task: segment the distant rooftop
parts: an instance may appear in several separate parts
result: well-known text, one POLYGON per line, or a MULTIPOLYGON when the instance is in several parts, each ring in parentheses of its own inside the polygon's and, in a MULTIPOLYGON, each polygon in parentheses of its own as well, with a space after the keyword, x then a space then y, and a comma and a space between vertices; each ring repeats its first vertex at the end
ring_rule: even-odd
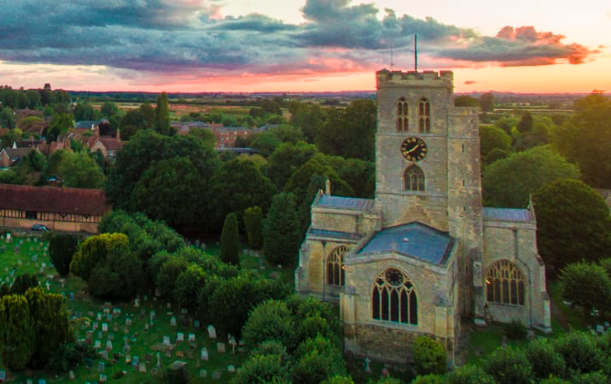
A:
POLYGON ((529 222, 533 221, 530 211, 527 209, 501 208, 483 207, 483 216, 484 220, 510 221, 513 222, 529 222))
POLYGON ((316 206, 325 208, 329 208, 361 211, 368 210, 373 210, 374 201, 369 199, 356 198, 350 197, 344 197, 336 196, 322 195, 318 201, 317 200, 316 206))
POLYGON ((371 254, 390 253, 397 253, 433 264, 440 265, 444 264, 454 245, 455 239, 446 232, 439 231, 433 228, 417 222, 411 223, 384 229, 376 233, 370 240, 357 254, 359 256, 371 254))

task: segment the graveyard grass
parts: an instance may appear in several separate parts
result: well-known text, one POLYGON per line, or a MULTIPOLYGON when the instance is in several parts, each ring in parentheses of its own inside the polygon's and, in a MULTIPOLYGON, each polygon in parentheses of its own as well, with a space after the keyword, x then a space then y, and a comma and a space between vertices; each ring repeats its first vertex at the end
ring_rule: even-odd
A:
MULTIPOLYGON (((60 277, 52 266, 50 258, 43 250, 46 244, 39 238, 37 243, 25 237, 13 237, 12 242, 6 245, 6 250, 0 249, 0 275, 3 281, 14 271, 14 276, 26 273, 34 273, 45 291, 45 282, 50 281, 50 292, 63 293, 67 298, 67 305, 73 316, 77 314, 90 319, 74 326, 77 340, 85 339, 87 330, 91 330, 94 322, 98 322, 98 329, 93 332, 93 342, 100 340, 102 351, 105 347, 109 334, 114 334, 113 348, 109 355, 109 360, 103 360, 100 356, 94 361, 91 370, 85 364, 75 368, 75 382, 92 382, 100 380, 99 363, 105 362, 105 373, 108 381, 116 381, 112 375, 119 371, 126 371, 125 377, 117 380, 124 383, 162 382, 160 374, 176 360, 186 362, 187 369, 194 382, 207 383, 228 382, 233 375, 227 371, 229 364, 237 369, 248 355, 246 351, 238 351, 237 345, 235 356, 226 339, 212 340, 208 338, 207 324, 201 324, 199 329, 195 328, 192 321, 184 327, 181 319, 190 315, 181 315, 180 309, 174 306, 168 309, 166 301, 140 298, 140 308, 135 308, 133 303, 114 303, 110 308, 111 313, 114 308, 121 309, 121 314, 108 322, 103 312, 105 303, 94 299, 85 293, 86 284, 79 278, 72 276, 66 278, 62 287, 60 277), (128 331, 131 359, 137 356, 140 362, 146 362, 145 358, 148 353, 152 355, 151 363, 147 363, 147 374, 138 372, 138 368, 126 363, 123 351, 125 322, 127 317, 133 319, 128 331), (162 346, 164 336, 170 336, 171 343, 175 345, 178 332, 184 333, 185 341, 177 345, 171 353, 171 357, 167 357, 164 351, 160 350, 162 367, 154 377, 151 372, 157 365, 156 349, 162 346), (201 347, 206 347, 209 355, 209 361, 201 361, 200 356, 201 347), (146 332, 145 323, 150 322, 151 310, 155 311, 154 325, 146 332), (191 348, 188 341, 189 332, 195 334, 197 347, 191 348), (217 352, 216 342, 225 342, 226 353, 217 352), (108 332, 102 334, 102 338, 98 338, 98 333, 102 328, 102 322, 108 324, 108 332), (116 364, 111 363, 113 353, 120 353, 120 358, 116 364), (215 371, 221 372, 221 380, 213 380, 212 376, 215 371), (200 369, 206 369, 207 379, 200 379, 200 369), (22 238, 23 243, 18 254, 14 248, 22 238), (178 320, 176 328, 170 325, 172 315, 178 320), (43 262, 48 266, 42 274, 39 269, 43 262), (97 321, 96 317, 99 312, 104 316, 102 321, 97 321), (140 317, 140 309, 145 309, 145 317, 140 317), (181 351, 185 357, 176 357, 177 351, 181 351), (71 291, 74 293, 74 301, 69 299, 71 291), (36 254, 38 266, 32 259, 36 254), (115 323, 118 331, 114 332, 115 323), (20 259, 22 264, 18 265, 20 259)), ((24 384, 28 378, 37 384, 39 379, 44 379, 48 383, 58 383, 71 382, 67 373, 57 376, 51 372, 35 371, 11 372, 7 370, 8 380, 24 384)), ((259 261, 259 258, 241 254, 242 268, 257 269, 264 273, 288 282, 292 281, 292 270, 280 270, 259 261), (260 263, 266 266, 264 270, 260 270, 260 263)), ((0 239, 0 246, 5 245, 5 241, 0 239)), ((0 369, 6 369, 0 362, 0 369)), ((213 248, 210 253, 216 253, 213 248)))

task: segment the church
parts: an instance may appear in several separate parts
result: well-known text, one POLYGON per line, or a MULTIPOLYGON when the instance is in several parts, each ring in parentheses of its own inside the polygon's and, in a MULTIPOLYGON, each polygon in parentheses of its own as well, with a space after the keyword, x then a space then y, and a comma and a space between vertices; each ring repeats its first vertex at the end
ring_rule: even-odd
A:
POLYGON ((325 191, 319 191, 312 204, 311 223, 300 249, 299 264, 295 272, 296 290, 301 294, 339 303, 345 349, 359 356, 392 363, 410 362, 413 341, 419 336, 425 335, 440 341, 447 351, 449 364, 453 364, 462 318, 483 326, 491 322, 521 321, 525 326, 551 333, 550 300, 546 290, 545 266, 537 251, 535 210, 532 204, 526 209, 485 208, 482 201, 480 145, 477 108, 454 106, 453 73, 449 71, 406 72, 382 70, 377 73, 376 186, 374 200, 333 196, 329 182, 325 191))

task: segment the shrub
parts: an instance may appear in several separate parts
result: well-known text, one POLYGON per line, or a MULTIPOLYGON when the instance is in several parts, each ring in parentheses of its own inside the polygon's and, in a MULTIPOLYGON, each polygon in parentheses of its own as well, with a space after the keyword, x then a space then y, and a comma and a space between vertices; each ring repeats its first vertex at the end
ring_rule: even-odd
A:
POLYGON ((145 279, 141 260, 130 250, 128 244, 120 244, 111 248, 104 259, 99 262, 91 273, 88 282, 88 289, 94 297, 109 300, 128 300, 135 296, 142 286, 145 279))
POLYGON ((589 372, 591 373, 580 374, 574 375, 571 379, 571 384, 606 384, 610 382, 608 377, 601 372, 589 372))
POLYGON ((566 300, 571 301, 574 306, 581 308, 586 319, 590 316, 591 311, 595 308, 603 312, 608 309, 611 298, 611 280, 603 268, 597 265, 584 262, 579 262, 568 265, 562 269, 560 276, 560 281, 562 293, 562 297, 566 300))
POLYGON ((484 365, 484 371, 493 376, 497 383, 502 384, 530 384, 533 378, 532 369, 532 365, 522 350, 511 347, 503 347, 498 349, 485 360, 484 365))
POLYGON ((87 359, 96 359, 96 352, 92 347, 84 343, 76 342, 78 343, 70 343, 62 345, 58 348, 55 351, 49 362, 49 368, 56 373, 64 373, 74 369, 77 366, 83 363, 87 359))
POLYGON ((254 206, 256 207, 247 208, 244 213, 244 222, 248 240, 249 247, 253 249, 261 249, 263 243, 262 226, 262 222, 263 218, 262 211, 260 207, 254 206))
POLYGON ((231 213, 226 216, 220 240, 221 246, 221 260, 225 263, 231 264, 239 266, 240 262, 239 258, 240 248, 239 233, 237 217, 234 213, 231 213))
POLYGON ((424 336, 420 336, 415 340, 413 348, 413 355, 415 364, 417 369, 420 374, 442 374, 446 372, 446 354, 442 345, 436 341, 424 336))
POLYGON ((428 375, 421 375, 416 377, 411 383, 412 384, 444 384, 445 380, 444 376, 435 374, 430 374, 428 375))
POLYGON ((18 276, 15 280, 10 288, 10 293, 14 295, 23 295, 27 290, 31 288, 38 287, 39 285, 38 279, 35 275, 31 275, 27 273, 18 276))
POLYGON ((511 322, 504 325, 504 333, 509 339, 514 340, 524 340, 527 335, 527 330, 521 321, 517 320, 512 320, 511 322))
POLYGON ((252 310, 246 323, 243 329, 243 337, 249 346, 254 347, 258 346, 259 344, 268 340, 276 340, 287 346, 291 346, 294 333, 295 333, 295 326, 290 312, 283 301, 269 300, 260 304, 252 310))
POLYGON ((157 274, 156 285, 163 295, 169 298, 171 298, 174 292, 176 281, 179 275, 188 268, 188 262, 184 258, 173 256, 161 266, 161 268, 157 274))
POLYGON ((591 335, 581 332, 569 333, 554 341, 554 346, 557 352, 561 354, 566 364, 567 369, 572 372, 583 373, 595 372, 603 368, 603 356, 594 339, 591 335))
POLYGON ((354 384, 354 381, 349 377, 339 376, 335 376, 333 377, 328 379, 322 382, 322 384, 354 384))
POLYGON ((540 384, 572 384, 568 381, 564 380, 560 378, 554 377, 550 377, 541 381, 540 380, 540 384))
POLYGON ((536 378, 541 379, 548 378, 550 375, 558 377, 564 377, 566 366, 562 356, 555 350, 553 345, 544 338, 537 338, 529 343, 526 348, 526 355, 528 359, 532 364, 533 368, 533 373, 536 378))
POLYGON ((0 348, 2 355, 3 364, 8 368, 12 370, 19 371, 25 369, 35 350, 35 326, 31 316, 28 304, 26 298, 21 295, 6 295, 0 301, 0 348))
POLYGON ((54 234, 48 235, 49 245, 49 255, 56 269, 61 276, 65 276, 69 274, 70 270, 70 263, 74 255, 78 249, 79 240, 77 236, 66 234, 54 234))
POLYGON ((232 384, 269 383, 288 382, 290 376, 288 363, 279 355, 255 355, 245 362, 234 378, 231 381, 232 384))
POLYGON ((454 370, 446 375, 446 384, 495 384, 494 378, 490 375, 483 371, 483 369, 478 366, 474 365, 466 365, 459 367, 454 370))
POLYGON ((177 368, 172 367, 165 370, 163 377, 163 382, 169 384, 187 384, 190 380, 189 374, 184 366, 181 366, 177 368))

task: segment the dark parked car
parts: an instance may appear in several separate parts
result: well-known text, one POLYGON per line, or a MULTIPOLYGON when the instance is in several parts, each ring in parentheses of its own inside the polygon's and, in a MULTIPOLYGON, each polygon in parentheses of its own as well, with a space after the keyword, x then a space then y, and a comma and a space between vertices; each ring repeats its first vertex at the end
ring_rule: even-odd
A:
POLYGON ((35 231, 42 231, 44 232, 49 231, 48 227, 42 224, 35 224, 32 226, 32 230, 35 231))

